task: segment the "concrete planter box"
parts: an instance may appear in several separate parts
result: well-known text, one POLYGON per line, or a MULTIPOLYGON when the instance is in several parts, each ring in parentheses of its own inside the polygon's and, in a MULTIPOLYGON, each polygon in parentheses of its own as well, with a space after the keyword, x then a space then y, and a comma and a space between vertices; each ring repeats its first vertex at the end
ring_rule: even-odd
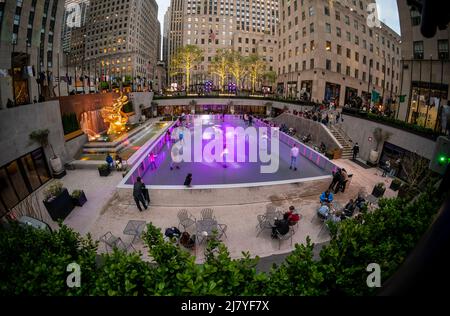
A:
POLYGON ((53 199, 49 201, 43 201, 44 205, 49 213, 53 221, 63 220, 69 215, 74 208, 74 205, 71 197, 67 189, 63 189, 60 195, 53 199))
POLYGON ((83 190, 79 198, 72 197, 72 201, 75 206, 82 207, 87 201, 86 195, 85 194, 83 190))
POLYGON ((379 198, 383 196, 385 192, 386 188, 382 187, 384 188, 380 188, 377 186, 375 186, 372 192, 372 195, 377 198, 379 198))
POLYGON ((99 173, 100 176, 103 177, 108 177, 110 175, 111 171, 110 169, 98 169, 99 173))

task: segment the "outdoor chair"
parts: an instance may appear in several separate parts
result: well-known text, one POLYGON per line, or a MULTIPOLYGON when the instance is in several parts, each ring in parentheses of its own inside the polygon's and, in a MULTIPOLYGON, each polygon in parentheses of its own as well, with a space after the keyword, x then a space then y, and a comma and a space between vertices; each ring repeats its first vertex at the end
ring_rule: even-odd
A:
POLYGON ((194 217, 185 209, 183 209, 179 211, 177 217, 178 215, 179 222, 178 229, 181 225, 183 227, 185 231, 189 227, 195 225, 196 221, 195 217, 194 217))
POLYGON ((227 225, 225 224, 218 224, 219 232, 218 238, 220 239, 221 238, 224 236, 226 237, 224 238, 228 238, 226 234, 227 229, 227 225))
POLYGON ((202 220, 206 220, 209 219, 214 220, 215 218, 213 214, 213 210, 209 208, 206 208, 201 211, 202 220))
POLYGON ((132 243, 126 244, 123 242, 121 238, 114 236, 111 232, 107 232, 106 234, 101 237, 100 236, 100 241, 105 243, 105 249, 108 253, 112 250, 114 249, 118 249, 126 252, 131 248, 135 251, 136 251, 134 247, 133 248, 132 243))
POLYGON ((258 223, 257 227, 256 227, 258 231, 257 236, 258 237, 261 233, 262 231, 266 229, 270 230, 272 229, 272 225, 270 223, 267 219, 266 215, 258 215, 257 217, 258 223))
POLYGON ((293 229, 289 229, 289 232, 287 234, 283 235, 281 235, 277 230, 277 238, 279 242, 279 251, 281 248, 281 242, 290 239, 291 245, 292 247, 292 242, 293 236, 295 233, 293 229))

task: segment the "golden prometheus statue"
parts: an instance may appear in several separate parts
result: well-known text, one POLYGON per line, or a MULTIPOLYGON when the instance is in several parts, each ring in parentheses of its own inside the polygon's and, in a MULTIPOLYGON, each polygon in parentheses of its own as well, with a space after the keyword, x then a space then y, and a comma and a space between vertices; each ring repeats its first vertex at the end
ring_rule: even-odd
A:
POLYGON ((126 125, 128 121, 128 117, 122 110, 125 105, 128 104, 128 98, 121 93, 120 96, 115 103, 111 106, 105 106, 101 111, 102 118, 103 118, 105 123, 109 123, 109 128, 107 134, 109 135, 116 134, 120 134, 126 131, 126 125))

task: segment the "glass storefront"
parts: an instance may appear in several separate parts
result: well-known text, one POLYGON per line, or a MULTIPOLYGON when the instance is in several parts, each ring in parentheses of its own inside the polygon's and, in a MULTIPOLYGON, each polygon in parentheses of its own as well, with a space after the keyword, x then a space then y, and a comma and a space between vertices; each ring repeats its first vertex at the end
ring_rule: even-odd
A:
POLYGON ((312 93, 312 87, 313 83, 311 80, 301 81, 300 99, 303 101, 311 101, 312 93))
POLYGON ((358 96, 358 90, 350 87, 346 87, 345 94, 345 104, 350 104, 354 99, 354 98, 358 96))
POLYGON ((339 106, 340 93, 341 87, 339 84, 329 83, 331 82, 326 82, 324 100, 327 102, 333 103, 337 106, 339 106))
POLYGON ((435 129, 438 122, 438 116, 440 107, 447 103, 448 89, 448 85, 444 84, 443 85, 425 82, 413 82, 412 87, 411 102, 408 115, 408 122, 414 124, 428 128, 435 129))
POLYGON ((0 168, 0 217, 4 216, 7 212, 33 192, 50 180, 50 175, 45 156, 41 148, 30 153, 11 162, 0 168))

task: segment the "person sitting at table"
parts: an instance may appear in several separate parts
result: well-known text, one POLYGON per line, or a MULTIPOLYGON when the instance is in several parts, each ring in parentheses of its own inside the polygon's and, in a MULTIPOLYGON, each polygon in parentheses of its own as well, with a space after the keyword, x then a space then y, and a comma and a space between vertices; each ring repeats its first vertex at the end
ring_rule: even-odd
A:
POLYGON ((183 232, 180 239, 180 244, 184 247, 190 249, 194 247, 195 245, 195 235, 189 236, 191 235, 187 232, 183 232))
POLYGON ((283 219, 275 221, 275 225, 272 229, 272 237, 273 239, 277 238, 278 234, 282 235, 286 235, 288 233, 290 228, 289 223, 289 217, 287 213, 285 215, 284 213, 283 219))
POLYGON ((342 219, 342 215, 343 215, 341 211, 337 211, 333 213, 332 212, 330 217, 329 219, 333 222, 336 223, 341 221, 342 219))
POLYGON ((117 154, 116 153, 115 160, 116 168, 118 171, 122 171, 123 165, 123 161, 121 157, 117 154))
POLYGON ((324 204, 319 208, 318 207, 317 213, 318 217, 324 220, 327 220, 329 218, 330 214, 330 207, 328 205, 324 204))
POLYGON ((294 206, 290 206, 289 210, 286 214, 288 215, 289 225, 292 226, 296 225, 299 221, 300 220, 300 216, 298 212, 295 208, 294 206))
POLYGON ((331 194, 330 190, 327 190, 321 194, 320 199, 321 204, 325 204, 333 202, 334 198, 332 192, 331 194))
POLYGON ((366 202, 364 197, 363 197, 360 193, 355 201, 355 205, 360 211, 364 206, 365 202, 366 202))
POLYGON ((352 198, 346 205, 344 208, 344 213, 346 217, 352 217, 356 208, 356 204, 354 200, 352 198))

